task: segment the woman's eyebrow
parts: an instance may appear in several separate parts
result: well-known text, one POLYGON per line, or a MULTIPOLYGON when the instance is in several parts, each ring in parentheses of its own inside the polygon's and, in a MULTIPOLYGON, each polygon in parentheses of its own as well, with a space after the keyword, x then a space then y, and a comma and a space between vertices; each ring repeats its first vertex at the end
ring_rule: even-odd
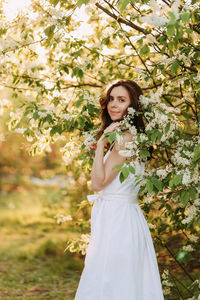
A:
MULTIPOLYGON (((127 100, 127 97, 123 96, 117 96, 117 98, 126 98, 127 100)), ((110 97, 114 98, 113 97, 113 96, 110 95, 110 97)))

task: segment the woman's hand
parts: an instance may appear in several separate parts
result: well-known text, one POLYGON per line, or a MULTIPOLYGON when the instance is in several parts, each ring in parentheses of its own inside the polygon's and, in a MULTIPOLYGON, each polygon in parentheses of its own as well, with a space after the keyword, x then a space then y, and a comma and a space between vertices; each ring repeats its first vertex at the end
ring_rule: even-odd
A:
POLYGON ((103 144, 105 148, 105 146, 110 142, 106 139, 103 140, 104 136, 104 134, 114 131, 117 127, 119 127, 121 123, 119 122, 114 122, 110 124, 104 131, 102 135, 98 141, 97 144, 103 144))

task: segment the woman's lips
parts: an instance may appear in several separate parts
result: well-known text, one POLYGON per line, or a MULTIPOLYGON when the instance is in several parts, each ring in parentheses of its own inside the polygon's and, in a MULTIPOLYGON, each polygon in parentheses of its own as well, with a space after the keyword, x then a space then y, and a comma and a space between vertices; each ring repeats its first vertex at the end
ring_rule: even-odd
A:
POLYGON ((120 112, 116 112, 110 111, 111 114, 118 114, 120 112))

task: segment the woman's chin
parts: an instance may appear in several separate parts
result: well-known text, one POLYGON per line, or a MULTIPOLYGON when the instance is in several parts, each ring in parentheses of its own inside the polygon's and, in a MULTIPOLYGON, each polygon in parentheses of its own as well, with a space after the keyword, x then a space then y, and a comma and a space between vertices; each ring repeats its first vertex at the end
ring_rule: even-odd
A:
POLYGON ((123 118, 115 117, 111 117, 111 118, 113 122, 117 122, 123 120, 123 118))

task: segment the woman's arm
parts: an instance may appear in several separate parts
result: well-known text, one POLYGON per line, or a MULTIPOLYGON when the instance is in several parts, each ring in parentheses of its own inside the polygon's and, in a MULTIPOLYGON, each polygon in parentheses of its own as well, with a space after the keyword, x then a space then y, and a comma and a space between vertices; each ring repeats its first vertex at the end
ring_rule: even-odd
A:
MULTIPOLYGON (((95 154, 94 162, 93 164, 91 177, 92 183, 92 189, 97 192, 101 190, 107 186, 116 176, 118 172, 118 170, 112 170, 112 169, 115 165, 122 164, 125 162, 126 158, 120 155, 119 154, 115 144, 111 152, 108 157, 104 164, 104 150, 105 142, 100 139, 97 144, 97 148, 95 154)), ((123 140, 123 144, 120 146, 120 150, 124 150, 126 142, 130 142, 132 139, 132 135, 129 131, 125 131, 127 132, 124 132, 123 140)))

